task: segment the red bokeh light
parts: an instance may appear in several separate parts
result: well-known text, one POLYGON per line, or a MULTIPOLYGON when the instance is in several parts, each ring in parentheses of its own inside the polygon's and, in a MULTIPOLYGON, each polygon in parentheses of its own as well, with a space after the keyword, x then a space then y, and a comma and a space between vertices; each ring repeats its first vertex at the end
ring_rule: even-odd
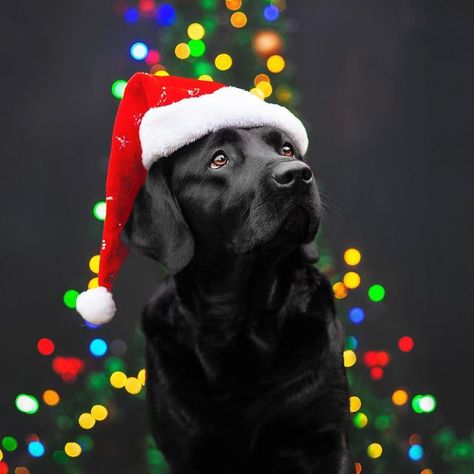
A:
POLYGON ((62 377, 63 381, 70 383, 75 382, 79 374, 83 372, 85 368, 85 364, 83 360, 75 357, 55 357, 52 362, 52 367, 54 371, 62 377))
POLYGON ((4 462, 2 462, 4 461, 0 462, 0 474, 8 474, 9 469, 8 465, 4 462))
POLYGON ((368 367, 373 367, 377 365, 378 363, 378 356, 377 352, 373 351, 367 351, 364 355, 364 364, 368 367))
POLYGON ((54 352, 55 346, 53 342, 53 341, 48 338, 42 338, 38 341, 37 346, 37 348, 39 353, 46 356, 50 355, 54 352))
POLYGON ((160 59, 160 55, 158 51, 156 50, 150 49, 145 59, 145 62, 149 65, 154 65, 158 63, 160 59))
POLYGON ((390 361, 390 357, 388 353, 384 351, 379 351, 377 354, 378 364, 376 364, 382 367, 386 366, 390 361))
POLYGON ((403 352, 409 352, 413 349, 414 345, 414 341, 411 337, 407 336, 403 336, 405 337, 400 338, 398 342, 399 349, 403 352))
POLYGON ((373 367, 370 371, 370 377, 374 380, 379 380, 383 377, 384 373, 384 370, 380 367, 373 367))

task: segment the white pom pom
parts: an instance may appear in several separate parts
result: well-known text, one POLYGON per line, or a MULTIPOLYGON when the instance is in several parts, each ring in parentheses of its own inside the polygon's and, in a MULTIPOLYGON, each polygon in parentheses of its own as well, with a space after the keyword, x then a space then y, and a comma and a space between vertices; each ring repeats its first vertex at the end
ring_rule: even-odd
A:
POLYGON ((88 322, 95 325, 107 323, 112 319, 115 313, 116 309, 112 294, 104 287, 96 287, 83 292, 77 297, 76 308, 80 315, 88 322))

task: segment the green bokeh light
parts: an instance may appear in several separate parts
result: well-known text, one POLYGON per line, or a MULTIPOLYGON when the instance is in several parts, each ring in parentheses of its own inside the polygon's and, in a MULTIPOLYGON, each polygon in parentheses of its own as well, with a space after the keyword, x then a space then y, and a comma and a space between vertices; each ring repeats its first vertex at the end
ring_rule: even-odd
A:
POLYGON ((112 95, 118 99, 122 99, 124 94, 125 89, 127 82, 124 80, 117 80, 112 84, 111 89, 112 95))
POLYGON ((347 336, 345 342, 345 350, 355 350, 357 347, 357 339, 353 336, 347 336))
POLYGON ((358 428, 364 428, 367 424, 367 419, 366 415, 360 412, 354 416, 353 421, 354 426, 358 428))
POLYGON ((104 221, 106 216, 106 205, 105 201, 99 201, 95 203, 93 207, 93 211, 92 211, 95 218, 101 221, 104 221))
POLYGON ((388 415, 380 415, 375 418, 374 423, 375 427, 380 431, 383 431, 387 429, 392 425, 392 421, 390 416, 388 415))
POLYGON ((118 357, 110 356, 112 357, 107 358, 104 365, 109 374, 110 374, 116 371, 124 371, 125 369, 125 365, 123 361, 123 360, 118 357))
POLYGON ((194 66, 194 70, 197 76, 206 75, 212 75, 214 72, 214 68, 209 62, 202 60, 197 62, 194 66))
POLYGON ((201 40, 191 40, 187 43, 190 49, 190 55, 194 57, 199 57, 203 55, 205 53, 206 49, 205 43, 201 40))
POLYGON ((76 441, 80 445, 83 450, 84 451, 88 451, 92 449, 94 444, 92 438, 89 436, 83 435, 78 437, 76 441))
POLYGON ((64 416, 59 416, 56 421, 56 422, 58 426, 61 430, 68 430, 71 428, 73 424, 71 419, 66 416, 62 415, 64 416))
POLYGON ((90 373, 87 379, 87 383, 90 389, 96 389, 101 390, 108 386, 108 379, 106 375, 104 373, 95 371, 97 372, 94 372, 90 373))
POLYGON ((422 400, 423 396, 424 395, 416 395, 412 400, 412 406, 413 410, 417 413, 423 413, 423 410, 420 405, 420 401, 422 400))
POLYGON ((10 436, 5 436, 2 440, 2 445, 5 450, 11 452, 16 450, 18 446, 16 439, 10 436))
POLYGON ((19 394, 15 400, 15 405, 18 411, 26 414, 30 414, 30 415, 34 414, 38 411, 39 407, 39 403, 37 399, 33 396, 26 394, 19 394))
POLYGON ((64 293, 63 298, 64 303, 67 307, 71 309, 75 309, 76 307, 76 301, 79 294, 79 292, 75 290, 71 289, 69 289, 64 293))
POLYGON ((369 288, 368 292, 368 296, 371 301, 375 302, 379 302, 383 300, 385 296, 385 289, 382 285, 378 284, 374 284, 369 288))
POLYGON ((217 5, 217 0, 201 0, 201 6, 202 6, 204 10, 209 10, 207 11, 214 10, 215 10, 217 5))
POLYGON ((69 458, 65 452, 61 450, 56 450, 58 451, 54 451, 53 456, 54 461, 58 464, 63 465, 67 464, 69 462, 69 458))

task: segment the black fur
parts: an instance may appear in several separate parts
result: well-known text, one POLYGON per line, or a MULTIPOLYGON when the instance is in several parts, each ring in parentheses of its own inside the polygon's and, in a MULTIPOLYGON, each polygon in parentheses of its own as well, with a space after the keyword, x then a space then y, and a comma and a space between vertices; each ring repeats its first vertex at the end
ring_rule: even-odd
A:
POLYGON ((345 474, 355 472, 346 439, 349 418, 347 381, 342 357, 343 331, 335 314, 331 286, 314 265, 318 255, 313 242, 319 223, 320 201, 316 185, 297 153, 292 157, 281 156, 282 145, 290 140, 278 130, 267 127, 249 129, 226 129, 213 133, 167 158, 161 158, 152 166, 124 232, 125 242, 166 265, 170 273, 146 307, 143 316, 143 327, 147 344, 147 393, 154 437, 170 466, 173 474, 345 474), (208 164, 220 149, 230 159, 221 169, 211 169, 208 164), (296 178, 304 170, 306 181, 296 178))

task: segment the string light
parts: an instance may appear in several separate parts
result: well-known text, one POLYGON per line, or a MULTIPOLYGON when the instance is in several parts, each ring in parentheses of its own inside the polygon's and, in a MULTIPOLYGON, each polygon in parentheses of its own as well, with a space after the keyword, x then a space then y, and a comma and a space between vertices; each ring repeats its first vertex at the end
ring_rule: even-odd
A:
POLYGON ((405 405, 408 401, 408 394, 405 390, 401 389, 398 389, 393 392, 392 396, 392 400, 393 404, 397 406, 401 406, 405 405))
POLYGON ((45 404, 49 406, 54 406, 58 405, 60 401, 60 396, 55 390, 49 389, 43 393, 42 397, 45 404))
POLYGON ((106 353, 108 348, 107 344, 103 339, 97 338, 91 341, 89 345, 89 349, 92 355, 96 357, 102 357, 106 353))
POLYGON ((356 363, 357 359, 357 357, 354 351, 350 350, 346 350, 343 352, 344 366, 347 368, 351 367, 356 363))
POLYGON ((257 88, 261 89, 264 95, 264 99, 265 98, 269 97, 272 93, 272 87, 270 83, 266 81, 261 81, 257 84, 257 88))
POLYGON ((336 299, 342 299, 346 297, 347 297, 348 293, 347 287, 341 282, 336 282, 332 287, 334 295, 336 299))
POLYGON ((71 309, 75 309, 76 305, 76 301, 79 294, 79 292, 75 290, 71 289, 69 289, 64 293, 63 297, 63 301, 66 306, 67 307, 71 309))
POLYGON ((278 8, 274 5, 270 5, 264 8, 264 16, 266 20, 272 22, 277 20, 279 16, 279 12, 278 8))
POLYGON ((156 18, 158 22, 161 26, 171 26, 176 20, 176 14, 175 10, 172 5, 166 3, 162 3, 158 9, 156 14, 156 18))
POLYGON ((187 31, 188 36, 193 40, 199 40, 203 38, 205 34, 205 30, 203 26, 201 24, 197 23, 193 23, 188 26, 187 31))
POLYGON ((78 421, 78 425, 79 423, 80 427, 86 430, 92 429, 94 426, 96 422, 95 418, 89 413, 83 413, 79 416, 78 421))
POLYGON ((226 6, 229 10, 233 10, 234 11, 240 9, 242 5, 242 0, 226 0, 226 6))
POLYGON ((205 53, 206 49, 205 43, 201 40, 189 40, 188 44, 190 51, 190 55, 194 57, 199 57, 203 55, 205 53))
MULTIPOLYGON (((118 99, 122 99, 124 95, 125 90, 127 83, 127 81, 119 79, 113 82, 111 88, 112 95, 118 99)), ((104 220, 104 219, 100 219, 94 212, 94 216, 98 219, 100 220, 104 220)), ((105 209, 104 211, 104 217, 105 219, 105 209)), ((99 204, 98 202, 96 205, 99 204)))
MULTIPOLYGON (((92 213, 95 218, 100 221, 104 221, 106 216, 106 205, 105 201, 99 201, 94 204, 92 213)), ((123 89, 121 90, 119 95, 114 94, 115 97, 119 98, 123 98, 123 93, 126 85, 126 81, 116 81, 113 83, 115 84, 119 82, 123 83, 123 89)), ((114 93, 114 89, 113 92, 114 93)))
POLYGON ((364 320, 365 316, 363 309, 358 307, 353 307, 349 312, 349 318, 351 322, 355 324, 359 324, 364 320))
POLYGON ((383 450, 382 446, 378 443, 373 443, 369 445, 367 449, 367 453, 370 458, 375 459, 379 458, 382 454, 383 450))
POLYGON ((179 43, 175 48, 175 54, 178 59, 183 59, 181 60, 187 59, 190 55, 190 48, 188 44, 186 43, 179 43))
POLYGON ((48 338, 42 338, 38 341, 37 345, 37 349, 40 354, 46 356, 50 355, 54 352, 55 348, 55 346, 52 340, 48 338))
POLYGON ((129 377, 126 382, 125 386, 125 390, 129 393, 135 395, 139 393, 142 389, 142 385, 138 379, 138 378, 133 377, 129 377))
POLYGON ((354 289, 358 287, 359 286, 361 282, 361 278, 359 274, 351 271, 346 273, 343 278, 343 282, 346 287, 350 289, 354 289))
POLYGON ((416 444, 415 445, 409 447, 408 454, 409 458, 413 461, 418 461, 422 459, 424 454, 423 446, 416 444))
POLYGON ((99 270, 100 260, 100 255, 94 255, 89 261, 89 267, 92 272, 98 274, 99 270))
POLYGON ((369 288, 368 293, 369 299, 374 302, 379 302, 383 300, 385 296, 385 290, 383 286, 379 284, 374 284, 369 288))
POLYGON ((74 458, 80 456, 82 452, 82 448, 81 447, 78 443, 74 442, 69 442, 65 444, 64 450, 67 455, 74 458))
POLYGON ((91 409, 91 414, 93 418, 97 421, 102 421, 106 419, 108 415, 108 411, 106 407, 102 405, 94 405, 91 409))
POLYGON ((138 374, 137 377, 141 384, 144 386, 146 382, 146 371, 145 369, 141 369, 138 374))
POLYGON ((2 440, 2 445, 5 451, 12 452, 16 450, 18 446, 18 444, 15 438, 11 436, 4 436, 2 440))
POLYGON ((31 415, 36 413, 39 408, 39 402, 34 396, 26 394, 19 394, 15 400, 15 405, 18 410, 23 413, 31 415))
POLYGON ((112 373, 110 377, 110 383, 113 387, 118 389, 121 388, 125 387, 127 381, 127 377, 126 374, 120 371, 115 371, 117 372, 112 373))
POLYGON ((368 423, 368 418, 364 413, 360 412, 359 412, 357 413, 356 413, 353 419, 353 423, 355 427, 361 429, 366 427, 368 423))
POLYGON ((350 412, 353 413, 359 411, 362 405, 361 399, 359 397, 355 396, 351 396, 349 400, 350 404, 350 412))
POLYGON ((138 61, 145 59, 148 54, 149 48, 148 50, 148 46, 145 43, 141 42, 135 42, 130 48, 130 54, 132 58, 138 61))
POLYGON ((413 349, 414 345, 414 342, 412 338, 408 336, 403 336, 405 337, 400 338, 398 342, 398 344, 400 351, 405 352, 409 352, 413 349))
POLYGON ((36 458, 39 458, 43 456, 45 452, 45 448, 43 444, 39 441, 33 441, 28 444, 28 448, 27 448, 30 455, 36 458))
POLYGON ((344 257, 343 255, 344 260, 347 265, 354 266, 359 264, 361 260, 361 254, 359 250, 355 248, 348 248, 344 253, 344 257))

